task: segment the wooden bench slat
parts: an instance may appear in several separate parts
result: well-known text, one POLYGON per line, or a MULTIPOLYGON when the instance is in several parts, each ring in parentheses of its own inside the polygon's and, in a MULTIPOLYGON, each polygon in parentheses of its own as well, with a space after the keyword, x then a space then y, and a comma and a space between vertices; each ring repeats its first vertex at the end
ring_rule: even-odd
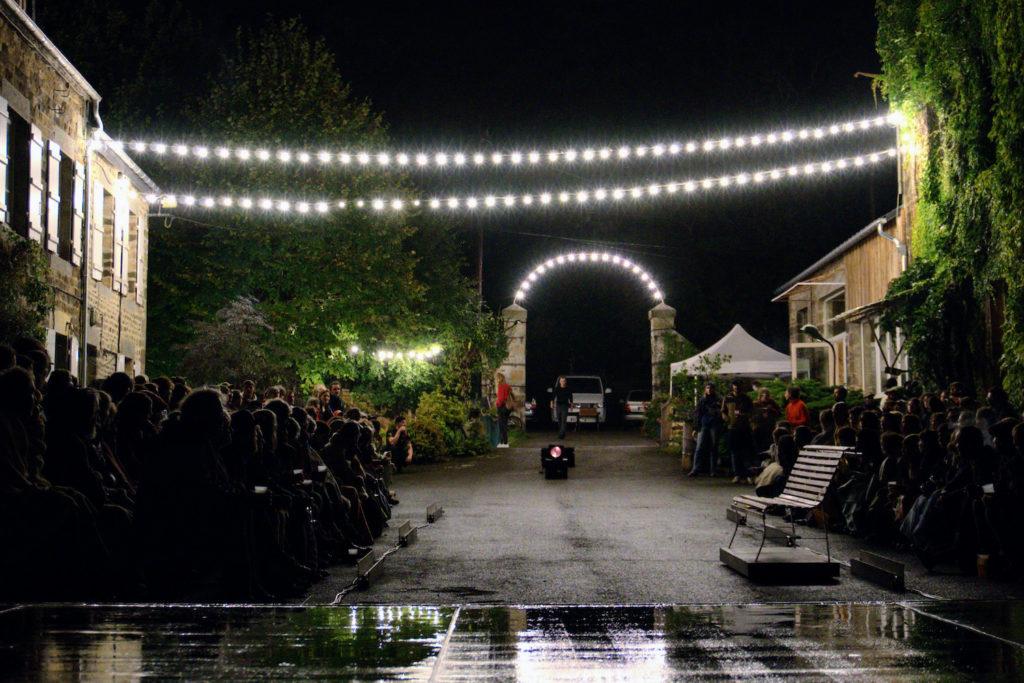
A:
POLYGON ((843 458, 832 458, 812 456, 800 456, 796 461, 826 467, 835 467, 843 458))
POLYGON ((801 460, 794 464, 794 468, 800 468, 818 472, 825 474, 831 474, 836 468, 836 466, 832 464, 824 465, 811 462, 807 460, 801 460))
POLYGON ((791 493, 795 495, 802 495, 806 494, 809 497, 823 497, 828 488, 814 485, 810 485, 799 482, 792 482, 784 488, 784 493, 791 493))
POLYGON ((732 504, 753 507, 760 510, 772 505, 799 507, 814 507, 819 503, 815 501, 789 496, 774 498, 761 498, 754 496, 743 496, 734 499, 732 504))
POLYGON ((791 505, 795 507, 812 508, 816 508, 821 502, 820 500, 812 501, 802 498, 797 498, 793 496, 784 496, 779 496, 779 501, 774 505, 791 505))
POLYGON ((826 483, 830 483, 834 475, 817 472, 794 468, 791 472, 790 477, 794 476, 811 481, 826 483))
POLYGON ((836 467, 832 468, 826 472, 822 472, 820 467, 815 467, 808 465, 800 465, 793 468, 793 472, 799 472, 804 476, 814 478, 823 479, 827 481, 831 479, 836 473, 836 467))
MULTIPOLYGON (((809 500, 815 502, 819 502, 823 499, 824 495, 823 493, 801 489, 797 487, 793 487, 784 491, 784 494, 796 498, 809 500)), ((781 498, 783 494, 779 494, 781 498)))
POLYGON ((826 488, 830 485, 832 479, 824 479, 817 477, 809 477, 795 471, 789 475, 788 481, 797 482, 817 487, 826 488))
POLYGON ((816 468, 823 473, 830 473, 837 469, 840 463, 840 461, 825 462, 807 459, 805 459, 796 461, 793 466, 816 468))

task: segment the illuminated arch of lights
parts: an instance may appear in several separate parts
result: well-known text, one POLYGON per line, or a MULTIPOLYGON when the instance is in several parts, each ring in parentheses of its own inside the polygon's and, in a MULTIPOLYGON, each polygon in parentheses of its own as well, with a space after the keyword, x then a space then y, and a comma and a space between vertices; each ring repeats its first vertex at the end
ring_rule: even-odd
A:
POLYGON ((346 210, 364 210, 376 212, 399 212, 421 208, 433 211, 467 211, 524 208, 544 208, 560 205, 606 204, 754 185, 761 185, 792 178, 832 174, 857 169, 896 157, 896 148, 829 160, 801 163, 712 177, 657 182, 642 185, 582 188, 569 191, 544 191, 533 193, 497 193, 457 196, 422 198, 379 197, 371 198, 297 199, 227 195, 199 195, 191 193, 146 194, 145 199, 151 204, 167 208, 228 209, 314 215, 346 210))
POLYGON ((787 128, 750 134, 683 141, 672 140, 643 143, 576 145, 562 146, 543 151, 525 145, 522 149, 479 151, 438 150, 345 150, 323 149, 316 151, 240 146, 224 142, 208 144, 178 142, 172 143, 153 140, 110 140, 107 144, 134 154, 172 159, 245 163, 293 165, 311 167, 441 170, 499 167, 512 169, 551 166, 670 159, 705 153, 745 150, 839 137, 899 125, 899 114, 891 114, 798 128, 787 128))
POLYGON ((662 290, 654 279, 639 265, 629 258, 613 253, 600 251, 582 251, 562 254, 548 259, 538 265, 525 276, 515 293, 514 300, 517 304, 527 297, 530 291, 543 276, 552 271, 562 267, 576 265, 605 264, 614 268, 618 268, 634 277, 648 292, 655 302, 663 302, 664 298, 662 290))

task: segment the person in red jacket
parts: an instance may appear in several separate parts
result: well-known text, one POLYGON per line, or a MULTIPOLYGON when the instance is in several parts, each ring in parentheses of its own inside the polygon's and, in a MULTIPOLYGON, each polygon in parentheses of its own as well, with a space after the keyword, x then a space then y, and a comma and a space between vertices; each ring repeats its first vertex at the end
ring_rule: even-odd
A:
POLYGON ((785 408, 785 415, 786 421, 790 423, 794 429, 799 426, 805 425, 809 422, 810 416, 807 406, 800 398, 800 389, 796 386, 789 386, 786 391, 786 396, 787 402, 785 408))
POLYGON ((497 448, 508 448, 508 425, 509 417, 515 401, 515 397, 511 387, 507 382, 503 373, 498 372, 496 375, 496 404, 498 417, 500 436, 500 441, 497 448))

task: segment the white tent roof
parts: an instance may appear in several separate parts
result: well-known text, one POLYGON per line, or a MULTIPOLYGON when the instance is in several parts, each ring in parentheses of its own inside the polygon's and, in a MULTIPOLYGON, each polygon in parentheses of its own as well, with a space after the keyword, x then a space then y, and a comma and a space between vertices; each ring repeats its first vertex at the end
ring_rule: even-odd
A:
POLYGON ((728 355, 731 359, 723 364, 721 368, 716 374, 720 376, 743 377, 771 377, 789 375, 792 367, 790 357, 764 344, 753 337, 737 323, 728 333, 717 342, 700 353, 687 359, 671 364, 671 374, 674 375, 684 370, 691 374, 698 373, 698 365, 702 357, 718 354, 728 355))

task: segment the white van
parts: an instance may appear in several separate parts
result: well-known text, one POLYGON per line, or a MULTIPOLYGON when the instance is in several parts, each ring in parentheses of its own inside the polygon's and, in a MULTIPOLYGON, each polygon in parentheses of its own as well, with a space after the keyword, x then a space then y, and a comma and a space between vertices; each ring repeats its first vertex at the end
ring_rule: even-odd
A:
MULTIPOLYGON (((605 395, 612 392, 610 388, 605 388, 602 380, 599 376, 581 375, 565 375, 567 386, 572 395, 567 422, 585 424, 603 424, 606 419, 605 395)), ((557 418, 553 405, 551 411, 552 421, 557 422, 557 418)), ((553 388, 548 388, 548 393, 553 395, 553 388)), ((557 377, 553 385, 557 385, 557 377)))

